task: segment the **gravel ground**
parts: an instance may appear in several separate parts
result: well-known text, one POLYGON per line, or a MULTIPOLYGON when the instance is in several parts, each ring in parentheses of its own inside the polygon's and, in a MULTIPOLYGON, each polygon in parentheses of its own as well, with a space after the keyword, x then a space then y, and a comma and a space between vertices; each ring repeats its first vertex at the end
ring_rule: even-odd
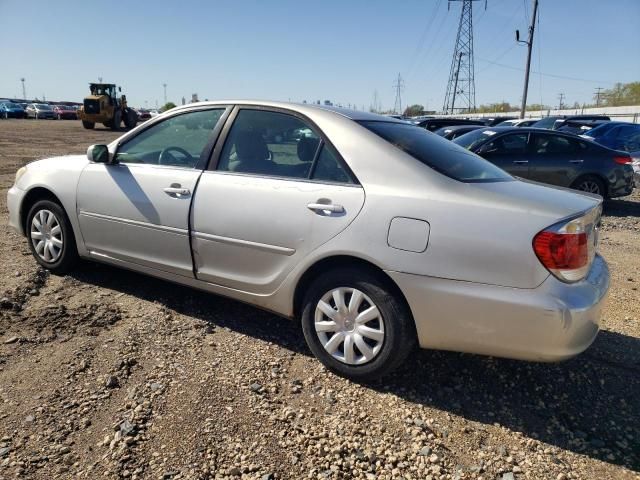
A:
POLYGON ((332 375, 311 357, 295 324, 239 303, 109 267, 84 262, 71 276, 55 277, 37 268, 24 240, 6 227, 6 190, 12 183, 15 169, 31 160, 57 154, 82 153, 90 143, 106 143, 116 136, 108 130, 84 131, 77 121, 6 121, 0 121, 0 209, 3 220, 0 230, 0 478, 65 479, 69 478, 194 479, 223 478, 270 479, 308 478, 329 479, 639 479, 640 470, 640 195, 612 201, 606 205, 601 250, 611 266, 612 286, 600 333, 593 346, 578 358, 559 364, 536 364, 446 352, 420 351, 410 357, 405 367, 378 385, 359 385, 332 375))

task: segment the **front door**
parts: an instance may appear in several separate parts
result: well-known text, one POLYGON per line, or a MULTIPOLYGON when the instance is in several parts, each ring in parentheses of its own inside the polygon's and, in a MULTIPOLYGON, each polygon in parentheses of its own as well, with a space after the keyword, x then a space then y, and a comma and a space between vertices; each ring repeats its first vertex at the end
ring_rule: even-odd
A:
POLYGON ((113 164, 91 163, 82 173, 78 184, 77 201, 78 216, 82 235, 86 247, 94 256, 104 256, 186 276, 193 276, 188 223, 191 200, 204 164, 209 156, 215 127, 224 113, 224 107, 174 115, 142 131, 118 146, 113 164))
POLYGON ((529 160, 527 156, 528 140, 529 135, 526 131, 501 135, 487 143, 481 148, 480 155, 484 158, 506 171, 510 174, 519 177, 528 178, 529 174, 529 160))
POLYGON ((202 174, 194 201, 193 212, 193 247, 197 278, 227 287, 259 294, 267 294, 274 291, 298 262, 310 252, 340 233, 358 214, 364 202, 364 190, 356 182, 339 156, 304 119, 289 113, 244 108, 239 110, 222 148, 217 165, 202 174))

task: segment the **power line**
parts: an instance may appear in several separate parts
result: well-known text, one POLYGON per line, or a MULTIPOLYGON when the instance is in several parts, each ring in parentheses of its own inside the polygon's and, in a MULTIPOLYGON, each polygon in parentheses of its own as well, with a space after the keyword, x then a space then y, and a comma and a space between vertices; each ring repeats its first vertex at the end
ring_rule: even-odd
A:
POLYGON ((594 94, 596 98, 596 107, 599 107, 600 105, 601 96, 602 96, 601 92, 603 89, 603 87, 597 87, 596 90, 595 94, 594 94))
POLYGON ((398 114, 402 114, 402 106, 401 91, 404 90, 404 82, 399 72, 396 82, 393 87, 396 91, 396 96, 394 104, 394 112, 398 114))
POLYGON ((565 95, 564 93, 560 93, 558 94, 559 102, 559 110, 563 110, 564 105, 563 101, 565 97, 565 95))
POLYGON ((475 109, 474 53, 473 48, 473 14, 472 7, 474 0, 449 0, 448 6, 453 1, 462 1, 462 6, 457 35, 443 107, 443 113, 453 114, 456 110, 469 112, 475 109), (455 107, 456 97, 462 103, 462 107, 455 107))
POLYGON ((431 31, 431 27, 436 17, 441 4, 442 0, 438 0, 433 14, 425 26, 414 51, 410 61, 408 71, 408 75, 410 75, 415 65, 419 52, 423 47, 425 42, 428 35, 431 31))

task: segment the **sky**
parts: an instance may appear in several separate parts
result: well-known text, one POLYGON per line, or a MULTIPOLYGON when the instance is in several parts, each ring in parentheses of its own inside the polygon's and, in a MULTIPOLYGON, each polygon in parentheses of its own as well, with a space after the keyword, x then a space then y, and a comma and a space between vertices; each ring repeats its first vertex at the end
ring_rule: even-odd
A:
MULTIPOLYGON (((402 105, 419 103, 429 110, 442 109, 462 4, 453 0, 448 11, 447 0, 312 0, 308 1, 276 0, 154 1, 0 0, 0 97, 22 97, 20 77, 24 77, 28 98, 45 96, 48 101, 80 101, 87 94, 89 82, 102 81, 121 85, 131 105, 149 108, 164 104, 164 82, 168 100, 177 103, 197 92, 201 100, 245 98, 299 101, 327 100, 369 109, 376 90, 383 109, 393 109, 396 94, 393 85, 399 73, 403 77, 402 105)), ((539 19, 535 33, 528 102, 557 106, 559 93, 564 93, 564 104, 592 102, 596 87, 610 88, 617 82, 640 81, 640 0, 539 0, 539 19)), ((531 13, 531 0, 487 0, 487 10, 482 0, 473 3, 476 105, 503 101, 519 104, 522 92, 527 47, 515 43, 515 29, 525 38, 531 13)))

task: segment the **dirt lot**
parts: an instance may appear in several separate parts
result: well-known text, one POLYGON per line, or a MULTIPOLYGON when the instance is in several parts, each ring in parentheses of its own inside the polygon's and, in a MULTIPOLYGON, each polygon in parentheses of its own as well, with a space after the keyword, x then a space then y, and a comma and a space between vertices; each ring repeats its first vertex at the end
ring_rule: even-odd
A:
POLYGON ((612 287, 600 334, 592 348, 575 359, 561 364, 535 364, 445 352, 421 351, 412 356, 406 366, 380 385, 360 386, 327 373, 310 355, 297 328, 290 322, 239 303, 108 267, 85 262, 71 276, 55 277, 37 268, 24 240, 6 226, 6 189, 11 186, 16 168, 32 160, 60 154, 83 153, 90 143, 106 143, 117 136, 106 130, 84 131, 78 121, 0 121, 0 250, 0 470, 0 478, 124 478, 179 479, 231 478, 502 479, 640 479, 640 194, 606 204, 601 250, 612 268, 612 287))

